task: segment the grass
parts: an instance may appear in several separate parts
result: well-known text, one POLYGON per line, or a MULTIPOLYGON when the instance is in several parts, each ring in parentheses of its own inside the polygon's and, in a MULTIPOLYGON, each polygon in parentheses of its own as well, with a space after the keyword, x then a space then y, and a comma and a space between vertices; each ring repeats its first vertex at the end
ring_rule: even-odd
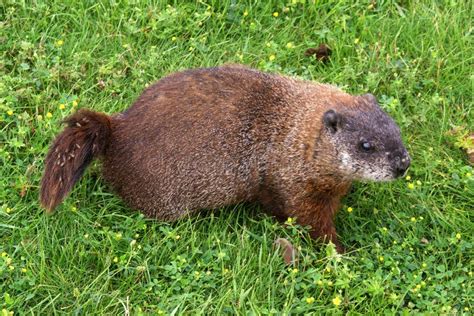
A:
POLYGON ((409 314, 413 313, 469 315, 473 310, 473 241, 474 171, 457 145, 473 125, 473 3, 468 1, 381 1, 375 4, 368 1, 303 1, 187 2, 133 1, 133 5, 112 1, 40 1, 30 2, 7 0, 0 3, 0 254, 0 306, 3 314, 186 314, 409 314), (258 211, 258 206, 234 206, 170 224, 150 220, 129 209, 109 192, 98 176, 99 164, 92 166, 54 216, 46 216, 38 204, 38 185, 48 144, 60 129, 60 120, 82 106, 109 113, 125 110, 148 84, 171 72, 187 68, 217 65, 230 62, 244 63, 264 70, 335 84, 352 93, 372 92, 399 124, 413 161, 408 178, 387 184, 356 184, 336 219, 341 242, 351 250, 343 256, 335 255, 333 247, 318 247, 308 239, 305 229, 294 224, 284 226, 258 211), (272 244, 276 237, 287 237, 300 251, 299 265, 287 267, 272 244), (303 54, 306 49, 326 42, 332 49, 331 61, 325 65, 303 54))

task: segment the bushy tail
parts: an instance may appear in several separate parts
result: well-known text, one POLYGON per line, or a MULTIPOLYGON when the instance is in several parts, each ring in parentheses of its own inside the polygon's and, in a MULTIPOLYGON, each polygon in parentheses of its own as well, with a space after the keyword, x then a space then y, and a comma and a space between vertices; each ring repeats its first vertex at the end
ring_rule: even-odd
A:
POLYGON ((75 184, 80 178, 91 161, 99 155, 103 155, 111 135, 111 125, 110 118, 106 114, 94 112, 86 109, 82 109, 70 116, 63 121, 68 125, 56 138, 50 148, 45 161, 45 169, 41 183, 40 201, 42 205, 48 212, 52 212, 57 205, 60 204, 75 184))

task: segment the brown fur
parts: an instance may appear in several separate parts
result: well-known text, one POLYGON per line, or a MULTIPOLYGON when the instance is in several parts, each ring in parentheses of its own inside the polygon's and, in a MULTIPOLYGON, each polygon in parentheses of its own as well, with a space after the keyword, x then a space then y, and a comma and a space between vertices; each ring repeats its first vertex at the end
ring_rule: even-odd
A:
POLYGON ((45 171, 41 183, 40 200, 42 204, 48 211, 52 211, 65 197, 80 178, 91 161, 103 153, 107 145, 110 134, 110 118, 106 115, 82 109, 73 115, 67 118, 64 122, 68 125, 61 134, 58 135, 48 153, 45 162, 45 171))
POLYGON ((110 117, 83 109, 67 119, 68 127, 56 138, 46 159, 46 169, 41 185, 41 203, 49 210, 54 209, 72 188, 92 158, 102 156, 104 180, 124 199, 129 206, 157 219, 172 221, 202 209, 216 208, 246 201, 259 201, 269 213, 282 218, 293 216, 303 225, 311 225, 311 237, 333 241, 341 251, 333 221, 341 197, 347 193, 352 179, 341 174, 336 156, 337 149, 325 136, 322 117, 327 110, 363 109, 367 104, 359 97, 349 95, 332 86, 297 80, 265 73, 239 66, 226 66, 214 68, 193 70, 172 74, 146 89, 134 104, 124 112, 110 117))

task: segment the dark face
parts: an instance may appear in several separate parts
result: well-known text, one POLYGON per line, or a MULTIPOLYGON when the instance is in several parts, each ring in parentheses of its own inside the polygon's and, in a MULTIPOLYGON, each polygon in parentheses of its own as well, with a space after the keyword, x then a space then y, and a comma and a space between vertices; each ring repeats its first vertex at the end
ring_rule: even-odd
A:
POLYGON ((380 108, 372 95, 360 96, 365 105, 362 110, 347 109, 340 113, 330 110, 324 114, 323 121, 329 138, 335 147, 340 165, 340 170, 344 175, 356 180, 388 181, 405 175, 410 163, 410 157, 402 142, 399 129, 395 122, 384 112, 380 108))

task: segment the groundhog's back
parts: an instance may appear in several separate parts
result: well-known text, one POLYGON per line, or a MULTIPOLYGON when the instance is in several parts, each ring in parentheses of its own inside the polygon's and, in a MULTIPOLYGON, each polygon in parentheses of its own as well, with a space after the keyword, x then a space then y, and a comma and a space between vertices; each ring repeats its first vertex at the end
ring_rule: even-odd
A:
POLYGON ((143 210, 148 216, 169 220, 174 220, 199 209, 214 208, 254 199, 257 193, 263 167, 259 157, 263 157, 267 142, 275 131, 267 128, 269 119, 274 119, 273 126, 278 125, 275 108, 284 107, 286 102, 281 89, 278 77, 236 66, 193 70, 174 74, 163 79, 148 88, 128 110, 115 116, 112 121, 112 135, 103 160, 103 171, 106 182, 133 208, 143 210))

